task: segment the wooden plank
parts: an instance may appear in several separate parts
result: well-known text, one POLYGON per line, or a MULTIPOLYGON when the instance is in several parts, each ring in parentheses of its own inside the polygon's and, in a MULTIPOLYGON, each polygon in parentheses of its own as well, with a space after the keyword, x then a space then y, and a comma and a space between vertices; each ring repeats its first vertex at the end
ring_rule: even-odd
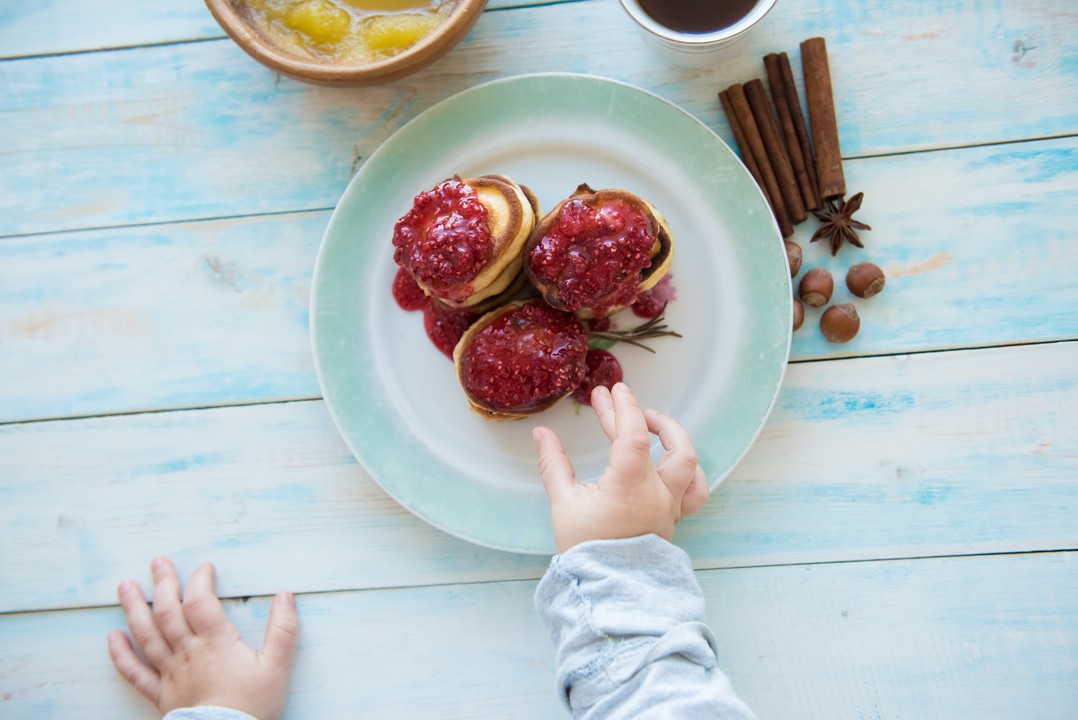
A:
MULTIPOLYGON (((1045 720, 1070 720, 1078 703, 1078 620, 1076 559, 1072 552, 707 571, 698 574, 708 602, 708 619, 719 639, 720 665, 758 717, 839 720, 922 718, 966 719, 1036 717, 1045 720)), ((531 605, 534 581, 300 596, 302 637, 287 717, 352 718, 359 707, 371 718, 549 718, 565 716, 554 694, 552 650, 531 605)), ((156 717, 149 705, 123 684, 111 667, 104 648, 106 633, 124 625, 116 607, 0 616, 0 711, 6 716, 40 720, 156 717)), ((260 644, 268 602, 228 603, 229 613, 251 644, 260 644)))
POLYGON ((133 2, 129 0, 97 0, 93 3, 70 2, 63 0, 44 0, 34 3, 7 3, 0 11, 0 57, 7 58, 94 50, 200 39, 225 36, 204 3, 187 0, 159 0, 149 3, 133 2))
MULTIPOLYGON (((328 213, 321 212, 5 239, 0 249, 0 421, 318 396, 308 338, 310 276, 328 213)), ((795 334, 791 357, 797 360, 1078 338, 1078 284, 1071 279, 1078 257, 1072 229, 1078 220, 1078 137, 1055 140, 847 162, 848 182, 867 193, 863 216, 876 228, 865 236, 866 250, 846 247, 833 259, 824 244, 807 242, 815 221, 801 224, 795 237, 804 244, 805 268, 820 265, 834 272, 837 303, 851 299, 842 279, 849 265, 867 258, 882 266, 890 279, 883 294, 866 301, 856 300, 863 326, 856 340, 840 347, 825 342, 817 327, 819 311, 808 309, 805 326, 795 334), (964 192, 951 192, 953 178, 962 178, 964 192)), ((424 342, 418 316, 410 318, 418 342, 424 342)))
POLYGON ((1078 264, 1078 248, 1074 242, 1078 225, 1078 138, 860 160, 844 163, 849 193, 864 191, 866 200, 856 216, 874 229, 859 233, 866 247, 862 250, 847 244, 833 258, 827 241, 809 242, 819 224, 814 218, 798 226, 793 239, 802 246, 804 257, 800 278, 813 266, 830 270, 836 287, 831 303, 854 303, 862 320, 858 336, 845 346, 828 343, 818 328, 822 309, 805 308, 804 326, 795 334, 790 356, 796 360, 886 352, 917 351, 1076 337, 1078 322, 1068 308, 1078 301, 1078 287, 1067 268, 1078 264), (883 269, 888 280, 881 295, 865 300, 856 297, 846 288, 845 277, 853 263, 872 261, 883 269))
POLYGON ((1078 488, 1073 479, 1078 476, 1078 397, 1078 342, 1053 345, 797 364, 790 366, 773 412, 758 440, 709 504, 697 516, 685 522, 677 540, 707 567, 802 562, 812 557, 842 560, 1046 549, 1078 548, 1078 488))
MULTIPOLYGON (((132 0, 97 0, 93 3, 73 2, 62 0, 44 0, 34 3, 13 3, 0 9, 0 59, 88 51, 221 38, 226 37, 203 2, 187 0, 159 0, 149 3, 132 0)), ((488 9, 505 9, 525 4, 518 0, 489 0, 488 9)), ((542 0, 532 0, 528 5, 547 4, 542 0)), ((564 2, 569 0, 547 0, 547 2, 564 2)))
MULTIPOLYGON (((487 551, 428 527, 386 497, 354 462, 320 402, 293 403, 0 426, 4 481, 0 486, 0 526, 19 543, 0 543, 0 612, 110 603, 117 577, 143 577, 152 554, 169 553, 188 568, 204 557, 233 567, 219 589, 228 596, 271 593, 282 585, 302 592, 538 577, 544 559, 487 551)), ((677 537, 701 568, 1078 548, 1078 418, 1072 409, 1078 406, 1078 343, 791 365, 774 413, 750 452, 703 511, 683 523, 677 537)))
POLYGON ((192 406, 319 394, 308 337, 311 272, 328 213, 320 213, 95 231, 43 237, 12 238, 0 243, 0 304, 0 418, 9 419, 51 415, 86 415, 150 407, 192 406))
POLYGON ((879 4, 834 7, 809 3, 784 4, 713 71, 711 82, 700 82, 700 71, 671 67, 649 52, 615 2, 585 2, 484 14, 469 37, 441 62, 412 77, 390 85, 346 91, 315 88, 275 77, 226 40, 0 63, 0 111, 5 119, 5 152, 0 155, 0 235, 332 207, 355 166, 398 127, 431 104, 481 81, 527 72, 558 71, 588 72, 634 83, 674 101, 730 139, 715 93, 730 82, 763 75, 761 57, 772 50, 793 50, 806 35, 829 35, 843 153, 846 157, 1073 134, 1078 113, 1073 39, 1078 33, 1078 14, 1033 0, 987 5, 926 2, 895 6, 879 4), (962 92, 954 92, 952 78, 962 78, 962 92))
POLYGON ((282 404, 2 427, 0 434, 3 482, 0 487, 0 526, 24 539, 0 548, 0 611, 108 603, 114 592, 113 567, 140 577, 157 547, 177 556, 178 562, 194 561, 197 554, 236 560, 259 558, 244 575, 225 580, 219 589, 228 596, 246 595, 285 576, 298 581, 297 590, 379 587, 489 579, 493 577, 534 577, 546 565, 543 558, 488 551, 435 530, 400 507, 381 490, 358 465, 338 435, 321 401, 282 404), (338 579, 327 585, 321 582, 331 575, 338 579), (38 562, 57 563, 50 570, 38 562))

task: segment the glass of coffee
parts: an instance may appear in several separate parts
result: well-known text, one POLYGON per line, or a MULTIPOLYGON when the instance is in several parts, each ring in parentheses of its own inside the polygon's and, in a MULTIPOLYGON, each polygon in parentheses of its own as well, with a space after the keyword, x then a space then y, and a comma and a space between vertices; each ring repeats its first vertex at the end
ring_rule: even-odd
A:
POLYGON ((665 56, 680 64, 701 67, 713 62, 714 54, 739 40, 771 10, 777 0, 620 0, 623 7, 642 32, 648 44, 665 56))

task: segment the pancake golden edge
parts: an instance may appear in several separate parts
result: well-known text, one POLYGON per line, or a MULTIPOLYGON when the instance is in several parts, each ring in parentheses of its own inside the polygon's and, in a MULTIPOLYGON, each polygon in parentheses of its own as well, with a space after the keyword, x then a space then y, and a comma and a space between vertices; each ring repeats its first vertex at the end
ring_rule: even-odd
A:
POLYGON ((491 261, 469 283, 472 292, 462 300, 449 300, 438 296, 420 280, 415 279, 422 291, 447 307, 457 309, 468 309, 502 294, 513 286, 523 270, 522 252, 540 212, 538 201, 530 189, 520 185, 507 176, 490 174, 472 178, 453 178, 475 190, 479 201, 487 211, 487 223, 494 245, 491 261))
MULTIPOLYGON (((674 254, 674 238, 668 222, 659 210, 649 202, 626 190, 617 188, 594 190, 583 182, 569 197, 559 203, 539 220, 525 245, 523 252, 525 271, 540 294, 551 306, 561 310, 569 311, 560 300, 557 289, 554 285, 534 275, 526 258, 553 225, 564 205, 573 200, 580 200, 592 207, 598 207, 609 201, 621 201, 640 209, 655 229, 656 238, 651 249, 651 265, 643 270, 637 286, 638 295, 654 287, 670 270, 674 254)), ((583 320, 595 317, 594 308, 582 308, 574 313, 583 320)), ((604 315, 611 315, 627 306, 611 307, 604 315)))
POLYGON ((453 357, 456 374, 472 411, 487 420, 496 422, 522 419, 543 412, 571 394, 572 389, 525 411, 507 411, 493 408, 480 402, 467 391, 463 374, 463 356, 474 338, 501 316, 525 305, 528 300, 510 302, 485 314, 469 327, 455 347, 453 357))

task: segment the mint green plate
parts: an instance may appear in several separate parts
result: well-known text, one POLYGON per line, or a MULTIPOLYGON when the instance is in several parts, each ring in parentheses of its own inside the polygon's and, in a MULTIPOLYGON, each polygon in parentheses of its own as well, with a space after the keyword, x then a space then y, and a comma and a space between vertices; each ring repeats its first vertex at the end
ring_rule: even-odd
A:
MULTIPOLYGON (((712 131, 676 106, 632 86, 592 76, 546 74, 514 77, 478 86, 438 103, 404 126, 369 158, 349 184, 331 218, 318 255, 312 290, 312 348, 324 399, 340 432, 369 474, 405 508, 444 531, 487 547, 525 553, 554 552, 547 502, 535 468, 531 428, 540 423, 553 428, 563 440, 582 481, 596 478, 605 466, 609 445, 589 410, 567 400, 531 420, 491 423, 470 412, 452 365, 426 338, 421 314, 400 311, 392 297, 392 226, 410 207, 414 195, 453 175, 506 174, 532 189, 547 210, 585 181, 594 188, 621 187, 649 200, 666 215, 676 239, 672 275, 678 298, 668 306, 667 321, 685 337, 654 340, 655 355, 624 344, 613 348, 641 405, 660 409, 680 419, 691 432, 714 490, 756 438, 777 396, 787 362, 791 333, 791 288, 782 241, 766 202, 740 161, 712 131)), ((616 318, 623 328, 640 322, 627 311, 616 318)))

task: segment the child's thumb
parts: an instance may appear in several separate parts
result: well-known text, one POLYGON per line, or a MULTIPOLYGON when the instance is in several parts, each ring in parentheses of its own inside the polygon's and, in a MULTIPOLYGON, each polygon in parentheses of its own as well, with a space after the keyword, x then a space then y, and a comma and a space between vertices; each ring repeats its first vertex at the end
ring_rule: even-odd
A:
POLYGON ((291 668, 299 638, 299 618, 294 596, 290 593, 282 592, 276 595, 270 608, 262 652, 269 660, 287 671, 291 668))
POLYGON ((539 473, 549 500, 552 504, 557 496, 576 485, 575 473, 571 461, 565 452, 560 440, 554 432, 544 427, 537 427, 532 430, 535 443, 539 473))

